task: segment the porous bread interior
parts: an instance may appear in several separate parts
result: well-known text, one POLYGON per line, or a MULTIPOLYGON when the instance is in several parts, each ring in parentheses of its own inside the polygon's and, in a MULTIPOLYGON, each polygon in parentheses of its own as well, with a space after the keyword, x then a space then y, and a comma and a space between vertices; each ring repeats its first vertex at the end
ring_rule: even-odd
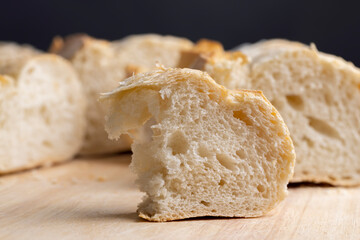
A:
POLYGON ((245 46, 239 49, 249 58, 249 64, 242 64, 222 65, 223 59, 219 58, 205 64, 203 68, 217 81, 232 89, 241 88, 262 90, 264 94, 273 104, 281 114, 289 128, 295 147, 297 158, 293 182, 305 181, 330 183, 336 185, 360 185, 360 147, 360 71, 351 64, 338 57, 318 52, 314 47, 310 48, 300 43, 283 40, 271 40, 245 46), (233 72, 234 76, 229 74, 226 82, 217 76, 223 72, 233 72), (245 73, 247 77, 243 77, 245 73))
POLYGON ((138 176, 137 184, 147 195, 139 207, 139 216, 152 221, 166 221, 201 216, 224 216, 251 217, 260 216, 272 209, 287 195, 286 185, 291 177, 295 157, 288 131, 279 114, 266 100, 261 93, 244 91, 230 92, 218 85, 206 74, 199 71, 184 69, 166 69, 138 75, 129 80, 107 97, 111 99, 111 109, 107 127, 110 136, 116 137, 125 132, 132 134, 135 138, 132 148, 133 154, 131 168, 138 176), (146 139, 137 137, 136 130, 144 124, 151 135, 146 139))
POLYGON ((98 103, 99 93, 110 91, 118 86, 118 82, 138 72, 148 70, 154 67, 158 61, 166 66, 172 67, 177 65, 180 57, 180 52, 191 47, 192 43, 185 39, 175 37, 150 34, 138 35, 128 37, 119 41, 110 42, 102 41, 90 38, 86 38, 82 48, 76 52, 74 56, 71 60, 78 73, 83 84, 88 98, 88 108, 87 113, 88 125, 85 142, 81 154, 95 154, 108 153, 126 150, 130 150, 130 141, 129 137, 125 135, 116 141, 109 140, 107 134, 104 130, 104 118, 106 110, 106 106, 98 103))
MULTIPOLYGON (((81 86, 75 72, 69 63, 53 55, 39 55, 31 58, 25 54, 20 62, 14 61, 18 66, 14 67, 6 60, 6 67, 0 67, 0 86, 1 90, 0 99, 0 173, 5 173, 37 166, 67 160, 74 156, 81 146, 85 129, 85 101, 81 86), (8 75, 10 67, 12 76, 8 75), (19 72, 13 72, 16 68, 19 72)), ((21 59, 20 49, 17 53, 21 59)))
MULTIPOLYGON (((360 179, 360 71, 350 64, 340 59, 322 54, 302 46, 297 45, 293 49, 276 53, 273 46, 267 51, 274 51, 270 54, 262 51, 264 55, 260 56, 251 50, 242 49, 249 57, 257 55, 257 59, 251 62, 250 77, 251 81, 249 87, 263 90, 266 97, 271 101, 281 114, 291 133, 297 155, 297 159, 294 177, 292 181, 309 181, 330 183, 336 185, 360 185, 360 179)), ((284 45, 279 48, 286 49, 284 45)))

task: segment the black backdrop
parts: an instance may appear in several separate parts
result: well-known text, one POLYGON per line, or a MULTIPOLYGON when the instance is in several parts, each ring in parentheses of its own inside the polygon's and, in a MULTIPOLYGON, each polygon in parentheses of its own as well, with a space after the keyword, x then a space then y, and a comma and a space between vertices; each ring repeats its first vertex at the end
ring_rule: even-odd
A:
POLYGON ((20 0, 0 0, 0 40, 13 41, 32 44, 41 49, 46 49, 54 35, 65 35, 78 32, 85 32, 93 36, 112 40, 121 38, 130 34, 155 32, 156 33, 183 36, 195 41, 201 38, 209 38, 221 41, 228 49, 244 42, 253 42, 261 39, 272 38, 286 38, 306 43, 315 42, 319 50, 339 55, 360 67, 360 10, 360 1, 276 0, 257 0, 199 1, 193 0, 171 1, 141 1, 137 0, 119 1, 114 0, 92 1, 86 1, 64 0, 60 1, 42 0, 20 0))

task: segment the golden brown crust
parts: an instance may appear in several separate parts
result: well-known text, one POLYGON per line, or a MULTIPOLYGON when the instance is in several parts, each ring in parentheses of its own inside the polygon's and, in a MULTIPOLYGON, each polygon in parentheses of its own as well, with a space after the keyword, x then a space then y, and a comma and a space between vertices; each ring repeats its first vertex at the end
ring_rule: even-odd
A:
POLYGON ((62 49, 64 45, 64 39, 60 36, 55 36, 52 41, 49 47, 48 52, 57 54, 62 49))
POLYGON ((192 49, 182 52, 181 60, 178 67, 183 68, 187 67, 194 69, 203 70, 206 63, 213 64, 220 59, 235 60, 241 58, 244 65, 248 62, 247 56, 239 51, 229 52, 225 51, 221 43, 212 40, 204 39, 200 39, 192 49))
POLYGON ((52 53, 57 54, 67 59, 72 59, 79 49, 80 49, 85 45, 86 41, 89 41, 96 40, 87 35, 82 33, 79 33, 77 34, 70 35, 64 38, 63 38, 59 36, 54 37, 54 38, 49 48, 49 52, 52 53))

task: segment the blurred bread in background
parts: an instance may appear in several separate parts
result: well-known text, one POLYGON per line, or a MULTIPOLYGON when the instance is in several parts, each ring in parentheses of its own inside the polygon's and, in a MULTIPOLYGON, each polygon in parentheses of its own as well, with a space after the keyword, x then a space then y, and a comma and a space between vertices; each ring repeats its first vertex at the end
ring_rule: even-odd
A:
POLYGON ((111 153, 130 150, 131 139, 126 135, 122 135, 118 140, 109 140, 104 128, 106 106, 102 105, 97 101, 100 93, 109 91, 117 87, 122 80, 135 74, 149 70, 155 67, 157 61, 167 67, 173 67, 177 66, 181 56, 181 52, 192 47, 193 43, 187 39, 170 36, 162 36, 154 34, 135 35, 113 42, 95 39, 83 34, 78 34, 63 39, 59 37, 55 38, 50 48, 50 52, 56 53, 65 57, 71 61, 77 72, 84 88, 88 100, 87 117, 87 129, 84 144, 80 154, 100 154, 111 153))
POLYGON ((0 174, 54 163, 70 159, 80 150, 85 132, 85 109, 86 99, 76 73, 71 64, 60 57, 52 54, 44 54, 29 46, 22 46, 12 43, 0 43, 0 163, 0 174))
POLYGON ((289 128, 295 147, 297 158, 293 182, 306 181, 328 183, 335 185, 351 186, 360 184, 360 71, 353 64, 338 57, 320 52, 313 46, 309 47, 300 43, 283 40, 271 40, 243 46, 239 48, 241 52, 224 52, 220 44, 215 42, 197 43, 208 48, 196 47, 185 55, 192 56, 193 60, 187 63, 190 67, 206 71, 219 83, 232 89, 242 88, 262 90, 266 96, 279 111, 289 128))

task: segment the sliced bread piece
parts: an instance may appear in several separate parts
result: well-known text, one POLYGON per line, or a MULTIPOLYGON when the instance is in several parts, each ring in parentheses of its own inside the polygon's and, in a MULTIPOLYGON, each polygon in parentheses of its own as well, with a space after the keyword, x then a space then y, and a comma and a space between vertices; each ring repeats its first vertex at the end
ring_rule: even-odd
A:
POLYGON ((104 129, 104 119, 106 108, 97 102, 100 93, 112 90, 118 86, 118 82, 132 75, 155 67, 156 61, 166 66, 171 67, 178 65, 182 50, 190 49, 193 44, 188 40, 170 36, 163 36, 152 34, 130 36, 118 41, 110 42, 99 40, 83 35, 71 36, 64 40, 60 38, 55 38, 50 51, 58 53, 70 59, 78 73, 86 92, 88 100, 88 106, 87 113, 88 125, 84 147, 81 151, 82 154, 102 154, 130 150, 130 146, 131 142, 129 137, 125 135, 120 138, 116 141, 109 140, 107 134, 104 129))
MULTIPOLYGON (((220 57, 200 57, 205 62, 202 68, 217 80, 220 73, 227 72, 233 72, 242 71, 242 73, 229 75, 226 81, 220 80, 222 84, 231 88, 259 89, 264 91, 264 95, 271 101, 281 114, 289 128, 296 149, 297 159, 293 182, 307 181, 321 183, 327 183, 335 185, 351 186, 360 184, 360 72, 358 68, 338 57, 319 52, 315 48, 304 45, 300 43, 283 40, 272 40, 244 46, 240 50, 246 55, 248 60, 236 63, 225 65, 221 64, 225 61, 220 57), (243 73, 247 74, 247 81, 243 81, 243 73), (215 66, 222 66, 218 70, 215 66)), ((236 53, 225 53, 233 55, 236 53)))
POLYGON ((72 158, 80 149, 85 131, 85 96, 75 71, 69 62, 55 55, 43 54, 36 50, 10 43, 0 43, 0 50, 0 174, 6 173, 67 160, 72 158))
POLYGON ((109 93, 102 96, 102 100, 110 104, 110 110, 107 117, 106 128, 111 138, 116 138, 126 133, 131 135, 134 139, 132 146, 133 154, 131 168, 138 176, 137 182, 146 195, 138 210, 139 216, 151 221, 166 221, 203 216, 250 217, 262 216, 275 207, 287 195, 287 183, 292 176, 295 157, 293 145, 287 128, 278 112, 259 91, 230 91, 215 83, 208 74, 196 70, 167 68, 136 75, 122 82, 120 87, 109 93), (145 125, 149 138, 138 137, 138 132, 145 125))

